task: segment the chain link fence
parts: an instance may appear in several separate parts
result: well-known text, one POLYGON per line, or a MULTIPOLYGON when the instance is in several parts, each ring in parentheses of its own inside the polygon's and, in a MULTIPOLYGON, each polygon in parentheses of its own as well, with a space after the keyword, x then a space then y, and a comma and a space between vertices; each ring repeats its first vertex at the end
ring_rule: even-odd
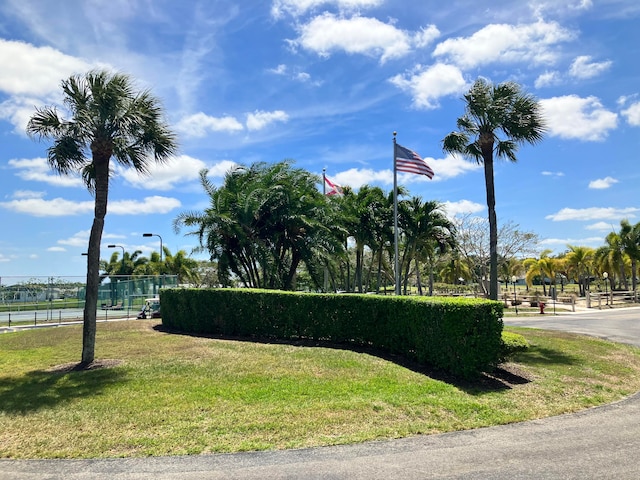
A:
MULTIPOLYGON (((86 277, 62 276, 1 276, 0 281, 0 327, 16 325, 71 322, 83 319, 86 290, 86 277)), ((99 288, 97 311, 98 319, 120 318, 134 316, 144 307, 146 299, 158 297, 160 289, 167 287, 174 287, 178 285, 177 275, 133 275, 131 276, 115 276, 105 277, 99 288)))

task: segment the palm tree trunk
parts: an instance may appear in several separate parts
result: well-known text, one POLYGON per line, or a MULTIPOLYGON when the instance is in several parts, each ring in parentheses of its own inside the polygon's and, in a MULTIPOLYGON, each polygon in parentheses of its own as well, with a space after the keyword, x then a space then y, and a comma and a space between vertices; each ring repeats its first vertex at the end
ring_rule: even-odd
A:
POLYGON ((94 361, 95 355, 96 322, 99 285, 100 244, 104 226, 104 220, 107 210, 109 171, 109 161, 110 153, 104 160, 94 153, 95 181, 95 195, 94 218, 90 234, 88 247, 86 295, 83 319, 83 343, 81 361, 82 366, 88 365, 94 361))
POLYGON ((498 300, 498 266, 497 243, 497 220, 495 208, 495 199, 494 178, 493 159, 485 156, 484 161, 484 168, 487 199, 489 228, 490 254, 489 297, 492 300, 498 300))

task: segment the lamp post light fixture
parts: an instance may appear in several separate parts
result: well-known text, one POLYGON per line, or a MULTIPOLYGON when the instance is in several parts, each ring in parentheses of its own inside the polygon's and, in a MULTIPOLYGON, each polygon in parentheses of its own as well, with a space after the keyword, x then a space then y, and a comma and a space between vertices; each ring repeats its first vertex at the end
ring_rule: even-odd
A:
POLYGON ((518 315, 518 305, 516 287, 517 278, 514 274, 511 279, 513 283, 514 295, 514 303, 516 315, 518 315))
POLYGON ((602 273, 604 281, 605 287, 605 295, 607 299, 607 301, 606 305, 609 305, 608 285, 608 274, 606 271, 602 273))
POLYGON ((159 234, 149 233, 143 233, 143 237, 148 237, 157 236, 160 240, 160 261, 162 264, 163 258, 163 242, 162 238, 159 234))
POLYGON ((125 251, 124 247, 120 245, 111 244, 106 247, 111 248, 121 248, 122 250, 122 271, 124 275, 125 259, 125 251))

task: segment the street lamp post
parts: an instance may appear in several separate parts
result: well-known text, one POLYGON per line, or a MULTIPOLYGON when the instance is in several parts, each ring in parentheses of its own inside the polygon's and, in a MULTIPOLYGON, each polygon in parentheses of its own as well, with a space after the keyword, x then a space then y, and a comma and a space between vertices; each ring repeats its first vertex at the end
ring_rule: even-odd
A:
POLYGON ((514 274, 511 279, 512 279, 514 292, 514 303, 516 315, 518 315, 518 306, 517 297, 516 286, 517 278, 514 274))
POLYGON ((143 233, 143 237, 148 237, 157 236, 160 240, 160 261, 162 264, 163 256, 163 242, 162 238, 159 234, 149 233, 143 233))
MULTIPOLYGON (((122 267, 121 267, 123 276, 125 273, 125 251, 124 247, 120 245, 111 244, 106 246, 109 248, 121 248, 122 250, 122 267)), ((115 302, 117 303, 118 298, 117 297, 117 289, 116 291, 116 295, 115 302)), ((124 300, 124 293, 123 295, 123 302, 124 300)))
POLYGON ((609 306, 608 283, 608 274, 605 270, 605 272, 603 272, 603 276, 605 287, 605 294, 607 301, 606 305, 609 306))

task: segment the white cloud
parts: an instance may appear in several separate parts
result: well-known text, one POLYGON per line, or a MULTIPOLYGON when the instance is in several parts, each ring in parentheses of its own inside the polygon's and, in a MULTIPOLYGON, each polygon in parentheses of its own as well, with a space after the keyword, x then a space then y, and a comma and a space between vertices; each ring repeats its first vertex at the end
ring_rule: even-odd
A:
MULTIPOLYGON (((16 212, 37 217, 58 217, 93 214, 95 204, 93 200, 79 202, 58 198, 47 200, 41 196, 34 196, 14 199, 6 202, 0 202, 0 207, 16 212)), ((181 206, 181 202, 174 198, 154 196, 145 198, 141 201, 135 200, 117 200, 109 202, 108 208, 109 214, 120 215, 132 215, 156 213, 161 214, 168 213, 181 206)))
POLYGON ((214 166, 209 168, 208 172, 208 176, 219 177, 224 177, 230 170, 238 165, 237 163, 230 160, 222 160, 224 161, 217 162, 214 166))
POLYGON ((610 188, 613 184, 618 183, 618 180, 613 178, 609 176, 606 177, 602 179, 600 179, 594 180, 589 183, 589 188, 592 189, 605 189, 610 188))
POLYGON ((224 132, 231 133, 243 130, 243 126, 236 118, 231 116, 217 117, 209 116, 202 112, 199 112, 181 119, 175 127, 177 131, 182 132, 185 136, 198 138, 206 136, 210 132, 224 132))
POLYGON ((166 214, 181 206, 181 202, 176 198, 157 196, 145 197, 142 201, 136 200, 118 200, 109 202, 108 208, 109 214, 120 215, 160 214, 166 214))
POLYGON ((563 177, 565 174, 562 172, 558 172, 544 171, 540 173, 544 176, 563 177))
POLYGON ((331 176, 331 181, 342 186, 348 186, 354 189, 357 189, 366 184, 369 184, 377 182, 388 184, 393 182, 393 174, 392 170, 384 170, 378 171, 370 169, 361 169, 353 168, 346 171, 340 172, 331 176))
POLYGON ((564 208, 556 213, 545 217, 546 219, 554 221, 568 221, 572 220, 583 221, 589 221, 605 219, 608 220, 618 220, 624 218, 634 218, 636 213, 640 212, 640 208, 632 207, 619 209, 611 207, 591 207, 582 209, 564 208))
POLYGON ((10 95, 23 96, 49 97, 58 93, 61 81, 74 74, 81 73, 91 69, 92 65, 82 60, 64 54, 50 47, 37 47, 27 43, 0 39, 0 63, 3 67, 0 71, 0 90, 10 95))
POLYGON ((565 29, 555 22, 539 21, 535 23, 519 25, 497 24, 490 24, 468 37, 450 38, 437 45, 434 51, 434 56, 445 58, 463 68, 471 68, 496 62, 507 63, 554 64, 557 58, 557 54, 553 49, 556 45, 573 39, 574 35, 570 30, 565 29))
POLYGON ((592 56, 580 56, 575 59, 570 68, 569 73, 576 78, 585 79, 594 77, 604 72, 610 68, 613 62, 609 61, 599 62, 592 62, 592 56))
POLYGON ((12 159, 8 161, 9 166, 17 170, 17 176, 27 181, 35 181, 44 182, 51 185, 62 187, 83 187, 84 183, 78 175, 61 175, 53 172, 49 166, 46 158, 35 158, 33 159, 12 159))
MULTIPOLYGON (((372 56, 379 56, 381 62, 404 56, 410 52, 412 40, 408 34, 392 25, 380 21, 374 18, 359 17, 345 18, 340 18, 330 13, 326 13, 316 17, 299 29, 299 36, 292 44, 317 53, 322 56, 328 57, 332 53, 336 51, 343 51, 350 54, 362 54, 372 56)), ((421 36, 420 41, 425 41, 421 36)))
POLYGON ((458 215, 463 215, 475 213, 483 211, 487 207, 478 203, 467 200, 461 200, 456 202, 452 202, 448 201, 444 202, 444 208, 448 217, 452 218, 458 215))
POLYGON ((547 71, 540 75, 539 75, 534 84, 535 88, 541 88, 549 86, 559 85, 562 82, 562 78, 559 72, 555 71, 547 71))
POLYGON ((575 95, 556 97, 540 100, 540 104, 547 122, 550 135, 568 139, 578 139, 586 141, 601 141, 605 139, 610 131, 617 127, 617 114, 605 109, 599 100, 593 96, 582 98, 575 95))
POLYGON ((451 178, 453 178, 471 171, 481 170, 483 167, 477 163, 467 161, 457 156, 448 155, 446 158, 442 159, 424 158, 428 165, 434 170, 435 174, 433 180, 445 180, 451 178))
POLYGON ((420 48, 425 47, 431 44, 434 40, 440 36, 440 32, 435 25, 429 25, 428 27, 422 28, 420 32, 414 35, 414 39, 413 42, 416 47, 420 48))
POLYGON ((445 96, 459 94, 463 92, 468 88, 468 84, 465 80, 460 69, 454 66, 439 63, 426 68, 418 66, 416 72, 404 75, 397 75, 391 78, 390 82, 401 89, 408 92, 412 95, 414 105, 419 108, 434 109, 439 106, 438 99, 445 96))
MULTIPOLYGON (((90 234, 90 230, 84 230, 76 233, 69 238, 63 239, 57 241, 58 244, 73 247, 87 247, 88 245, 90 234)), ((106 237, 103 235, 103 239, 106 237)))
POLYGON ((632 104, 626 109, 621 111, 622 116, 626 119, 629 124, 633 126, 640 126, 640 101, 632 104))
POLYGON ((562 239, 556 238, 549 238, 543 239, 538 243, 542 246, 546 246, 561 245, 566 247, 568 245, 595 246, 603 243, 603 237, 588 237, 586 238, 566 238, 562 239))
POLYGON ((167 191, 187 182, 197 180, 199 176, 199 171, 208 167, 203 161, 186 155, 183 155, 171 158, 168 162, 164 163, 150 162, 148 170, 148 175, 142 175, 130 168, 125 169, 121 167, 117 167, 120 175, 130 184, 138 188, 167 191))
POLYGON ((253 113, 247 114, 246 126, 249 131, 261 130, 270 124, 276 122, 286 123, 289 118, 287 113, 281 110, 271 112, 259 111, 257 110, 253 113))
POLYGON ((64 252, 67 250, 63 247, 60 247, 54 246, 46 249, 47 251, 52 252, 64 252))
POLYGON ((612 225, 613 224, 602 221, 585 227, 586 230, 609 231, 613 230, 612 229, 612 225))
POLYGON ((385 0, 274 0, 272 6, 271 12, 274 17, 279 18, 285 13, 297 16, 302 15, 308 11, 323 5, 329 4, 334 5, 343 11, 357 10, 361 8, 374 7, 382 4, 385 0))
POLYGON ((61 198, 56 198, 49 200, 39 197, 27 198, 16 199, 5 202, 0 202, 0 207, 16 212, 37 217, 59 217, 89 214, 93 212, 94 206, 94 201, 86 201, 80 202, 68 200, 61 198))

